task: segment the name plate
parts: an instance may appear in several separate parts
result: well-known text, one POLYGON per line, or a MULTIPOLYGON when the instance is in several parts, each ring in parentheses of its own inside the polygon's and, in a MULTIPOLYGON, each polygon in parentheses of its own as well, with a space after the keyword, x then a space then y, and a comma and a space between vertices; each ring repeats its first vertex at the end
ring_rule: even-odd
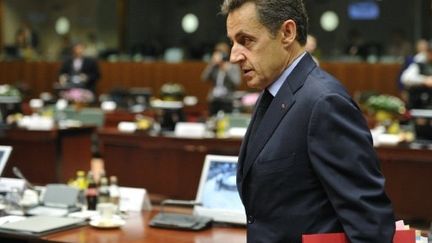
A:
POLYGON ((120 122, 117 127, 118 130, 122 132, 128 133, 132 133, 136 131, 137 127, 136 123, 134 122, 120 122))
POLYGON ((120 203, 119 203, 121 212, 122 211, 137 211, 146 210, 150 211, 152 208, 150 200, 147 192, 146 189, 142 188, 122 187, 120 187, 120 203))
POLYGON ((205 135, 206 131, 206 127, 204 123, 184 122, 177 122, 176 124, 174 134, 175 132, 175 136, 180 137, 199 138, 203 138, 205 135))
POLYGON ((21 179, 11 178, 1 177, 0 180, 0 192, 8 192, 13 191, 11 190, 15 188, 19 191, 23 191, 25 187, 25 181, 21 179))

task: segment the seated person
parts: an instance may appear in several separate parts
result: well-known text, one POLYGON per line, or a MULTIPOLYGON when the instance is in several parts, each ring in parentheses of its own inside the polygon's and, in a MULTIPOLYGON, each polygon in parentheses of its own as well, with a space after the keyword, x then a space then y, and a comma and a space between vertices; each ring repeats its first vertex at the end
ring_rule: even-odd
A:
POLYGON ((236 64, 229 63, 229 48, 228 44, 222 42, 217 44, 211 58, 211 59, 201 76, 202 81, 212 81, 213 86, 208 95, 209 107, 209 111, 210 115, 215 115, 220 110, 229 113, 231 113, 233 109, 233 94, 236 88, 241 82, 241 72, 240 67, 236 64))
POLYGON ((100 73, 99 68, 97 63, 94 59, 87 57, 83 55, 85 49, 83 43, 77 43, 73 45, 72 50, 73 54, 72 58, 67 59, 62 65, 59 74, 59 83, 61 89, 78 88, 82 88, 90 90, 94 95, 96 90, 96 82, 100 77, 100 73))
POLYGON ((429 47, 429 42, 425 39, 421 39, 417 41, 416 46, 416 53, 413 58, 414 61, 417 62, 426 62, 427 60, 427 55, 429 47))
POLYGON ((414 60, 403 72, 401 76, 401 80, 404 85, 408 91, 408 108, 413 109, 428 109, 432 108, 432 45, 429 45, 426 57, 424 61, 418 61, 414 60))
MULTIPOLYGON (((427 60, 427 55, 429 44, 427 40, 425 39, 419 39, 416 43, 416 54, 412 56, 411 55, 406 57, 403 64, 401 69, 398 75, 398 86, 400 90, 404 91, 404 86, 401 80, 401 76, 403 73, 409 66, 411 64, 414 62, 426 62, 427 60)), ((406 93, 402 92, 402 94, 404 97, 406 93)))

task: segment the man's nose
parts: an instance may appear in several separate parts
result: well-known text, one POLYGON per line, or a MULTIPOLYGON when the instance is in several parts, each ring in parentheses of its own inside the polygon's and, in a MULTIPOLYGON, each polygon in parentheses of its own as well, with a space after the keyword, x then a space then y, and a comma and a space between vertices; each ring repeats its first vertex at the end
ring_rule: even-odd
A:
POLYGON ((241 51, 239 47, 238 47, 235 43, 231 49, 230 60, 230 62, 235 63, 239 63, 243 58, 243 54, 242 56, 241 51))

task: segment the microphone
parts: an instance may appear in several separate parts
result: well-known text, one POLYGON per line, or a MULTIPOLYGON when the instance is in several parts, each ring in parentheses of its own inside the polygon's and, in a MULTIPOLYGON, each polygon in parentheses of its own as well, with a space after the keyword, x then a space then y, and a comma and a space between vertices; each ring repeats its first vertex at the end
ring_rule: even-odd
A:
POLYGON ((19 169, 18 169, 15 165, 12 169, 15 176, 25 181, 27 187, 32 190, 36 190, 34 186, 27 180, 19 169))

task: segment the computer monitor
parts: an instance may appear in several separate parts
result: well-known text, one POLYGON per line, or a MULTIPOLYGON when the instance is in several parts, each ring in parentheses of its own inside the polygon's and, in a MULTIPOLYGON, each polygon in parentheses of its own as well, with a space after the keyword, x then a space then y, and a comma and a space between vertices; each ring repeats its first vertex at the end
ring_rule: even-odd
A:
POLYGON ((348 4, 348 17, 352 20, 375 20, 379 18, 380 16, 380 8, 379 4, 374 1, 364 0, 357 0, 348 4))
POLYGON ((428 109, 411 109, 410 112, 414 126, 414 128, 416 140, 415 142, 428 144, 432 144, 432 110, 428 109))
POLYGON ((4 146, 0 145, 0 176, 1 176, 5 167, 12 150, 12 147, 10 146, 4 146))
POLYGON ((132 112, 142 112, 150 107, 150 98, 152 94, 152 89, 145 87, 135 87, 128 89, 119 88, 112 90, 109 94, 109 99, 113 101, 117 104, 117 107, 128 110, 132 112))
POLYGON ((6 118, 11 114, 21 112, 21 98, 13 96, 7 96, 3 97, 0 97, 0 125, 5 125, 6 123, 6 118))
POLYGON ((408 93, 408 100, 407 105, 408 109, 417 110, 428 110, 432 109, 432 91, 430 88, 420 87, 411 87, 407 89, 408 93))
POLYGON ((240 199, 237 188, 236 183, 237 162, 238 158, 235 156, 213 155, 206 155, 196 198, 197 203, 198 202, 202 204, 194 206, 194 214, 197 215, 211 217, 216 222, 220 222, 238 224, 246 224, 246 217, 244 207, 240 199))

